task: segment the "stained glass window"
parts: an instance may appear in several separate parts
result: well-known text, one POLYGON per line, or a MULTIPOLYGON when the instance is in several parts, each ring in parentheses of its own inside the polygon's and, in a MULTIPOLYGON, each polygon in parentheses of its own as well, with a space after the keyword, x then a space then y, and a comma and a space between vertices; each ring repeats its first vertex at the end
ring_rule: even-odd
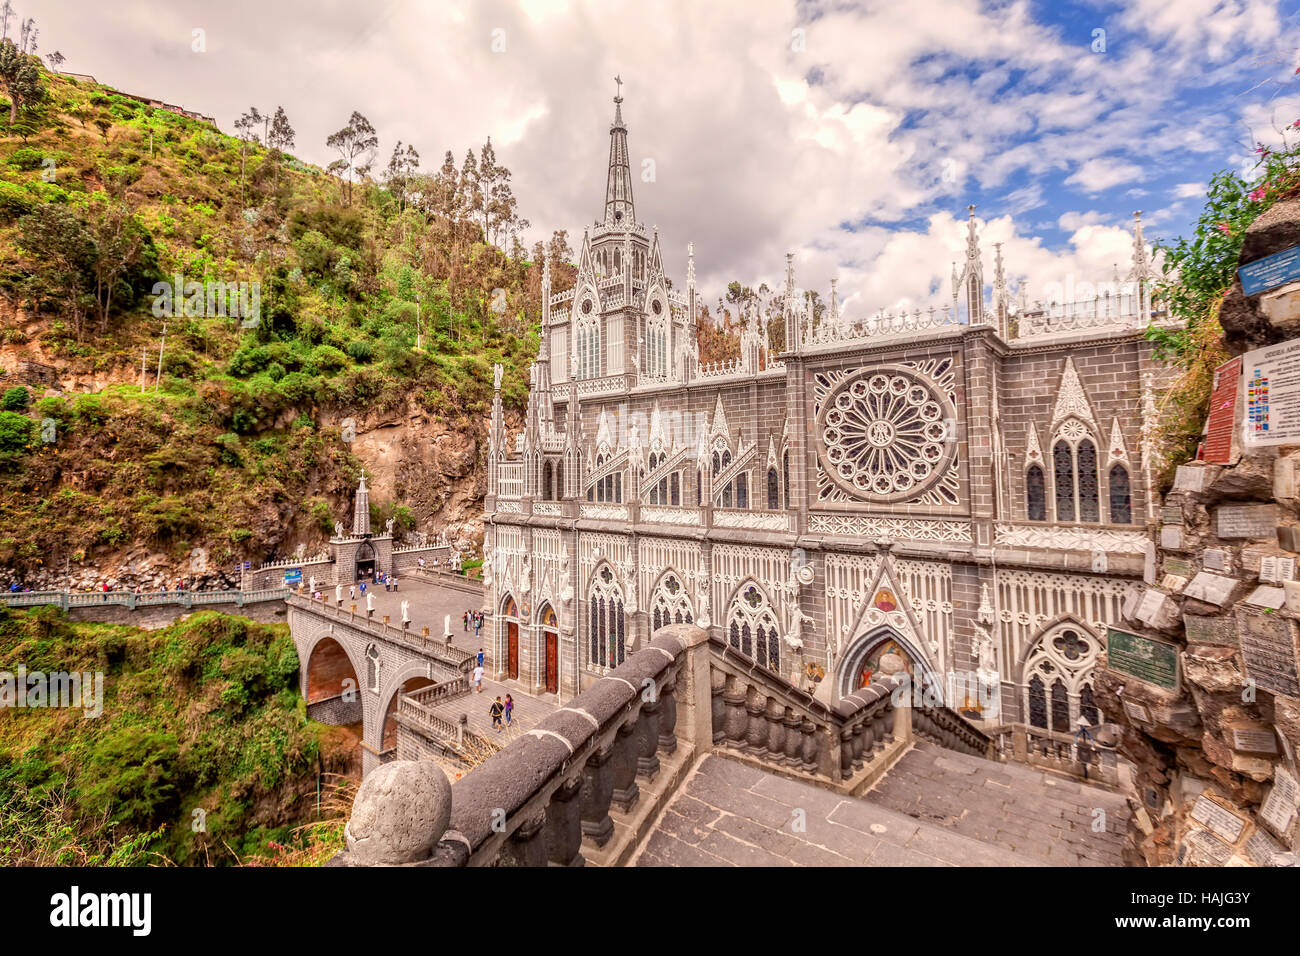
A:
POLYGON ((786 510, 790 510, 790 479, 789 454, 788 451, 783 454, 783 478, 784 500, 784 506, 786 510))
POLYGON ((737 476, 735 481, 736 499, 736 507, 742 509, 748 509, 747 476, 743 474, 737 476))
POLYGON ((671 490, 671 498, 670 502, 672 506, 677 506, 681 504, 680 485, 680 472, 674 472, 671 476, 670 488, 671 490))
POLYGON ((1051 694, 1051 730, 1059 732, 1070 732, 1070 714, 1068 692, 1062 679, 1058 678, 1052 683, 1051 694))
POLYGON ((1079 443, 1077 451, 1079 508, 1080 520, 1086 522, 1100 522, 1098 474, 1096 449, 1091 440, 1085 439, 1079 443))
POLYGON ((1099 710, 1096 704, 1091 683, 1083 685, 1080 697, 1080 714, 1088 721, 1092 727, 1096 727, 1100 722, 1099 710))
POLYGON ((1109 497, 1110 521, 1114 524, 1130 524, 1132 519, 1132 509, 1129 476, 1124 465, 1116 464, 1109 470, 1109 497))
POLYGON ((1061 441, 1056 443, 1053 453, 1056 506, 1056 520, 1060 522, 1071 522, 1075 521, 1074 496, 1074 477, 1073 456, 1069 444, 1061 441))
POLYGON ((1045 688, 1042 681, 1038 676, 1034 676, 1029 683, 1029 721, 1032 726, 1044 729, 1048 729, 1047 718, 1047 709, 1045 688))
POLYGON ((777 471, 774 467, 770 467, 767 471, 767 506, 769 510, 777 510, 779 506, 779 480, 777 471))
POLYGON ((1028 520, 1035 521, 1046 521, 1046 514, 1045 480, 1042 468, 1037 465, 1033 465, 1026 471, 1026 503, 1028 520))

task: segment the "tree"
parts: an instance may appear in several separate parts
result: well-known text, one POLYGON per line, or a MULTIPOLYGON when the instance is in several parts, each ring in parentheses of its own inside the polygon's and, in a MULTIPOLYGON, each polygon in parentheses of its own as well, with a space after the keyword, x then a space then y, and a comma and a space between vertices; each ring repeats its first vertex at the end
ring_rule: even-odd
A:
POLYGON ((0 34, 3 38, 7 38, 9 22, 15 13, 11 0, 4 0, 3 4, 0 8, 0 27, 2 27, 0 34))
POLYGON ((492 193, 496 186, 500 173, 495 160, 495 154, 489 136, 480 152, 478 171, 478 203, 475 210, 481 217, 485 243, 493 241, 491 235, 490 206, 492 193))
POLYGON ((282 106, 277 106, 269 131, 266 145, 271 149, 283 152, 293 148, 296 134, 289 122, 282 106))
POLYGON ((3 85, 10 100, 10 113, 9 122, 11 126, 17 122, 19 109, 33 106, 44 98, 46 94, 36 57, 28 54, 7 38, 0 41, 0 85, 3 85))
POLYGON ((107 331, 109 315, 119 282, 139 261, 145 237, 145 230, 133 212, 122 201, 108 201, 92 203, 89 221, 89 233, 94 245, 92 267, 94 278, 94 297, 99 313, 99 330, 101 334, 107 331))
POLYGON ((419 166, 419 153, 409 144, 403 148, 403 143, 399 140, 390 159, 386 172, 386 177, 389 187, 399 198, 399 208, 404 208, 405 196, 409 189, 410 181, 415 171, 419 166))
POLYGON ((83 221, 74 211, 65 205, 51 203, 40 206, 19 221, 19 244, 23 251, 33 257, 35 265, 34 277, 43 280, 43 284, 32 290, 35 297, 44 297, 53 292, 61 293, 63 303, 71 315, 76 336, 80 341, 84 328, 85 309, 93 300, 88 292, 89 282, 87 277, 92 274, 95 255, 94 242, 83 221))
POLYGON ((57 50, 46 56, 46 59, 52 69, 57 72, 66 59, 61 52, 57 50))
POLYGON ((351 206, 353 174, 364 176, 368 171, 378 144, 376 132, 370 121, 357 111, 353 111, 347 125, 328 137, 326 144, 329 148, 338 150, 341 159, 332 162, 328 168, 331 173, 344 176, 346 187, 346 205, 351 206))
POLYGON ((263 122, 263 118, 256 107, 251 107, 248 112, 241 115, 236 121, 234 126, 241 143, 241 205, 244 204, 245 175, 247 150, 250 144, 258 141, 256 133, 257 126, 263 122))
POLYGON ((474 221, 478 211, 482 206, 482 194, 480 190, 480 172, 473 151, 468 149, 462 164, 456 197, 457 218, 474 221))

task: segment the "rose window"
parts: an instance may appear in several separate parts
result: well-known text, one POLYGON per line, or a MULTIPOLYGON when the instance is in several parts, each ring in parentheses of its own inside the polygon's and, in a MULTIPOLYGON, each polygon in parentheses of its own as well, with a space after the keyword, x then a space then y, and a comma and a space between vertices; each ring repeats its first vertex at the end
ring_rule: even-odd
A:
POLYGON ((948 404, 932 387, 902 369, 877 369, 847 378, 825 401, 818 422, 823 445, 823 466, 833 481, 850 494, 888 500, 898 500, 915 496, 941 478, 951 457, 952 447, 949 424, 953 416, 948 404))

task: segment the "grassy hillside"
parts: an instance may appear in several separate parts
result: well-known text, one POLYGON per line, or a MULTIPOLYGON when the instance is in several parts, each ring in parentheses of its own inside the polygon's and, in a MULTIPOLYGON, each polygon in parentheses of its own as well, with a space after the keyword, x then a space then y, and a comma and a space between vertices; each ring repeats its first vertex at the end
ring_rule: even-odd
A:
POLYGON ((347 502, 360 468, 336 423, 413 409, 438 417, 457 430, 483 435, 494 361, 506 364, 506 397, 516 407, 524 401, 527 365, 535 353, 540 271, 516 249, 513 258, 483 242, 483 230, 455 204, 437 203, 437 177, 406 177, 397 189, 363 180, 347 198, 340 180, 293 158, 100 87, 45 73, 49 96, 38 113, 0 134, 0 353, 8 373, 0 382, 0 565, 30 572, 35 567, 104 560, 130 541, 182 558, 191 548, 204 547, 219 566, 275 554, 291 540, 320 539, 347 502), (260 322, 248 329, 236 317, 154 316, 154 284, 178 274, 194 282, 260 282, 260 322), (51 390, 33 381, 38 366, 51 366, 64 388, 51 390), (153 387, 164 320, 167 327, 160 388, 153 387), (139 389, 143 348, 149 390, 139 389))
POLYGON ((68 622, 57 610, 48 608, 22 613, 0 610, 0 662, 22 662, 29 672, 101 672, 105 675, 103 716, 86 718, 80 709, 12 709, 0 721, 0 864, 231 864, 257 858, 276 859, 290 846, 301 860, 322 849, 294 834, 295 826, 315 820, 318 775, 352 771, 349 732, 308 722, 296 682, 298 661, 285 625, 268 626, 208 611, 162 630, 150 632, 122 626, 68 622))

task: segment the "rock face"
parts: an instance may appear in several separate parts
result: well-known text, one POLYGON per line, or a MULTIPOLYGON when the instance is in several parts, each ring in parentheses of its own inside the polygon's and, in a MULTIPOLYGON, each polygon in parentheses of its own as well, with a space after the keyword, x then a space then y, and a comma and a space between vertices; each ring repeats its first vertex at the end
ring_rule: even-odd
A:
MULTIPOLYGON (((1246 297, 1238 278, 1228 292, 1221 306, 1219 318, 1229 352, 1233 355, 1300 336, 1300 309, 1277 309, 1274 303, 1288 296, 1287 287, 1246 297)), ((1300 244, 1300 198, 1278 202, 1264 213, 1246 230, 1238 264, 1244 265, 1300 244)))
MULTIPOLYGON (((1178 672, 1172 681, 1138 679, 1142 666, 1119 660, 1114 639, 1095 690, 1106 716, 1124 727, 1119 752, 1134 763, 1136 795, 1127 856, 1131 862, 1152 865, 1294 865, 1297 805, 1300 801, 1295 756, 1300 745, 1300 583, 1293 581, 1300 552, 1300 501, 1296 480, 1300 447, 1281 446, 1243 452, 1235 447, 1226 465, 1181 465, 1162 512, 1155 563, 1141 592, 1124 609, 1132 631, 1160 643, 1143 646, 1158 657, 1172 644, 1178 672)), ((1233 354, 1300 336, 1276 289, 1246 298, 1237 282, 1226 296, 1220 318, 1233 354)), ((1249 228, 1241 255, 1243 264, 1300 244, 1300 200, 1277 204, 1249 228)))
POLYGON ((365 779, 355 799, 351 816, 345 830, 346 844, 353 865, 402 865, 427 860, 450 822, 452 802, 451 786, 442 770, 433 761, 395 761, 382 766, 365 779))

